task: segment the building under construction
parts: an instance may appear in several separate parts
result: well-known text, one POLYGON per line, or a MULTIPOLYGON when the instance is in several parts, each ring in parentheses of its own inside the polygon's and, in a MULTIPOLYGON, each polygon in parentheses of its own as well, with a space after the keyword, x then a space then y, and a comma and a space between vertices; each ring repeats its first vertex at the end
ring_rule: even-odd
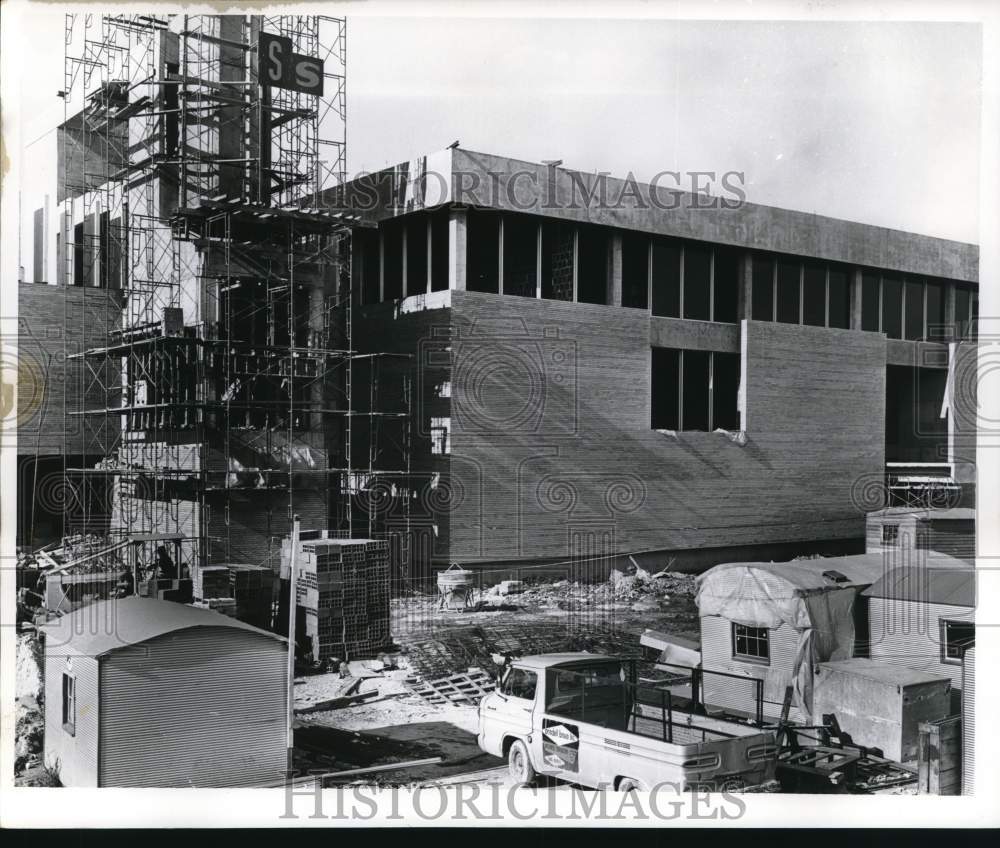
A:
POLYGON ((208 584, 196 570, 223 565, 278 567, 281 543, 297 513, 304 528, 335 536, 390 537, 395 573, 403 577, 409 567, 405 533, 409 389, 403 370, 381 377, 386 354, 370 346, 359 354, 352 336, 350 245, 352 230, 364 224, 332 200, 346 170, 346 22, 323 16, 105 16, 77 14, 65 16, 64 120, 53 138, 58 171, 39 203, 31 239, 36 285, 21 285, 21 360, 38 367, 22 369, 22 425, 19 433, 20 543, 32 549, 48 547, 57 566, 71 560, 72 543, 110 552, 109 569, 208 584), (378 509, 395 498, 394 526, 386 527, 378 509))
POLYGON ((54 205, 34 200, 34 280, 62 286, 22 285, 22 352, 51 350, 46 312, 60 310, 68 386, 46 381, 47 398, 21 389, 46 415, 25 414, 21 432, 21 538, 25 546, 76 534, 111 534, 134 559, 149 561, 169 542, 186 564, 276 564, 294 511, 310 532, 388 541, 396 581, 459 563, 498 575, 553 568, 589 579, 635 561, 650 569, 864 551, 865 513, 915 498, 932 506, 972 506, 975 489, 975 335, 978 289, 977 246, 745 202, 728 206, 634 182, 466 150, 458 145, 349 182, 345 178, 345 24, 331 18, 212 16, 101 18, 78 15, 66 19, 66 115, 58 134, 59 186, 54 205))

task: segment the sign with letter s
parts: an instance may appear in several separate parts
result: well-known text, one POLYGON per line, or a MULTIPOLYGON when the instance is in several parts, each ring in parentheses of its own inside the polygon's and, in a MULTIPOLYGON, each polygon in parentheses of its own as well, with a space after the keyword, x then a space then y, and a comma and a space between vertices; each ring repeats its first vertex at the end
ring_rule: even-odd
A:
POLYGON ((323 63, 320 59, 294 53, 291 38, 261 32, 258 41, 258 71, 259 83, 263 86, 284 88, 312 95, 322 96, 324 88, 324 72, 323 63))

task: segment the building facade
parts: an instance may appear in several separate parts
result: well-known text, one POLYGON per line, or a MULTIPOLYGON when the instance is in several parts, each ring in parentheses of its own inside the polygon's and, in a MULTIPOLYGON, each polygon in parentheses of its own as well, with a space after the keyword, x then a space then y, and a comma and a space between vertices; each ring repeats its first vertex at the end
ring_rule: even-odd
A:
POLYGON ((661 566, 864 551, 865 512, 887 505, 887 474, 914 465, 971 498, 974 490, 973 381, 961 378, 973 367, 978 257, 977 247, 793 211, 661 191, 655 187, 451 148, 348 184, 347 201, 378 228, 354 234, 352 274, 361 305, 355 311, 356 335, 414 356, 415 415, 412 468, 431 487, 411 517, 415 543, 436 567, 453 561, 499 568, 620 558, 625 554, 661 566))

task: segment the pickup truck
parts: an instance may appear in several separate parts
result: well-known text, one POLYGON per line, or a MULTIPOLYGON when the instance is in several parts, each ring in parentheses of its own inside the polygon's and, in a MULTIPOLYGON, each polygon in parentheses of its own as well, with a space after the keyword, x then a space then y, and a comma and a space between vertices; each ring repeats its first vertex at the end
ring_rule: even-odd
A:
POLYGON ((719 720, 672 706, 679 701, 666 687, 650 687, 636 682, 634 663, 618 658, 586 653, 534 655, 512 661, 500 679, 497 689, 480 701, 478 744, 484 752, 507 759, 511 776, 517 783, 531 785, 539 774, 587 787, 622 791, 649 790, 668 783, 679 790, 738 791, 773 781, 778 749, 773 732, 739 723, 719 720))

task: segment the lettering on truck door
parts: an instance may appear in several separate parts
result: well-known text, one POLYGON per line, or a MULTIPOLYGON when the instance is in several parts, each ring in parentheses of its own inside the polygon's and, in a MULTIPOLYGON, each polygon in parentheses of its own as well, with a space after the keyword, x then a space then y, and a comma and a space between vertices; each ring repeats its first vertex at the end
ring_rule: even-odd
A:
POLYGON ((620 662, 598 659, 591 662, 562 668, 557 666, 549 669, 546 676, 544 711, 541 717, 541 733, 535 735, 534 753, 538 770, 584 785, 596 785, 601 779, 607 757, 604 749, 602 729, 625 730, 625 700, 624 673, 620 662))
POLYGON ((543 761, 546 767, 576 774, 579 770, 579 726, 574 724, 551 718, 543 717, 542 738, 543 761))

